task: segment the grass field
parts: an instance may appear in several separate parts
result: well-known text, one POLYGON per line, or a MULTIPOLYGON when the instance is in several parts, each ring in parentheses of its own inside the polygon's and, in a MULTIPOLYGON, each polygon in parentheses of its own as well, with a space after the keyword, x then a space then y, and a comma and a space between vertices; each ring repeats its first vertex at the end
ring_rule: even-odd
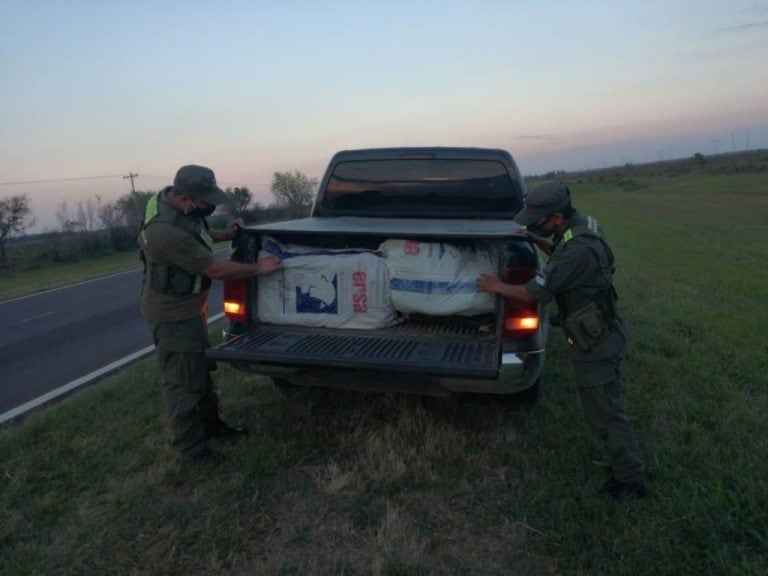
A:
MULTIPOLYGON (((60 287, 112 274, 140 268, 142 264, 136 251, 116 253, 99 257, 87 258, 77 262, 65 263, 55 263, 28 270, 0 269, 0 301, 60 287)), ((217 250, 229 249, 229 242, 223 242, 216 245, 217 250)))
POLYGON ((226 418, 249 425, 252 434, 240 444, 220 448, 229 459, 221 468, 189 469, 180 465, 170 449, 152 358, 140 363, 0 434, 0 574, 202 574, 549 575, 762 575, 768 573, 768 400, 767 293, 768 279, 763 235, 768 217, 768 175, 763 173, 571 183, 576 205, 601 220, 616 254, 620 305, 634 332, 623 368, 627 408, 640 441, 648 474, 649 499, 615 506, 595 495, 606 473, 588 462, 599 446, 587 435, 558 330, 552 334, 544 400, 530 408, 487 398, 444 400, 301 389, 288 398, 267 383, 221 366, 216 374, 226 418))
POLYGON ((88 259, 78 262, 49 264, 32 270, 16 270, 0 269, 0 300, 12 298, 63 286, 127 270, 139 268, 141 264, 135 252, 123 252, 97 258, 88 259))

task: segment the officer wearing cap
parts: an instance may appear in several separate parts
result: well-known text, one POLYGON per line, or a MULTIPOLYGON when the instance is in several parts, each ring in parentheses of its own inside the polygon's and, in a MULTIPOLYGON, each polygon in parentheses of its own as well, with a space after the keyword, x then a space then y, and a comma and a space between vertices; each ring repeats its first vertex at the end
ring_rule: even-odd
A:
POLYGON ((528 238, 550 257, 543 271, 524 285, 507 284, 494 275, 484 275, 478 278, 478 287, 485 291, 499 294, 521 303, 548 303, 555 299, 558 306, 557 323, 565 330, 577 387, 590 431, 606 445, 612 477, 601 487, 601 493, 615 501, 638 498, 645 496, 644 472, 636 439, 624 410, 619 369, 626 342, 626 330, 618 313, 612 279, 614 268, 613 255, 595 219, 581 214, 572 207, 569 188, 559 182, 549 182, 541 185, 529 193, 524 207, 514 220, 525 227, 528 238))
POLYGON ((231 240, 242 223, 240 219, 230 222, 225 230, 210 229, 205 219, 228 197, 217 185, 213 171, 203 166, 187 165, 178 170, 173 185, 165 188, 149 200, 138 241, 145 268, 141 300, 141 310, 152 332, 161 370, 163 401, 173 432, 173 446, 179 451, 183 461, 195 463, 216 462, 220 457, 208 447, 207 441, 212 438, 234 438, 245 434, 245 430, 228 426, 219 416, 218 398, 214 390, 210 371, 216 367, 205 358, 204 351, 209 346, 207 326, 207 298, 212 279, 225 280, 269 273, 281 267, 279 259, 273 255, 253 263, 215 260, 212 250, 213 242, 231 240))

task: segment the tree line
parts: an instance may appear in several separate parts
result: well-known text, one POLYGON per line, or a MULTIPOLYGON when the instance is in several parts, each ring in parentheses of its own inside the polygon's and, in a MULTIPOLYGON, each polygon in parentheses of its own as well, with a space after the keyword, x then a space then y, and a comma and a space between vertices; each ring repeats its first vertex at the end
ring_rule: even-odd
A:
MULTIPOLYGON (((64 199, 56 206, 55 215, 58 226, 56 231, 28 237, 30 241, 21 242, 23 236, 36 222, 28 195, 20 194, 0 199, 0 266, 5 268, 17 263, 32 265, 48 262, 73 261, 102 254, 136 249, 135 239, 142 225, 147 202, 157 191, 132 191, 121 196, 112 202, 106 202, 100 195, 73 204, 64 199), (14 237, 17 241, 12 244, 16 249, 11 255, 9 245, 14 237)), ((318 187, 318 179, 309 177, 297 170, 285 172, 274 172, 270 188, 274 201, 266 206, 254 200, 252 192, 246 187, 229 187, 224 190, 229 199, 209 220, 213 227, 222 227, 232 218, 241 218, 248 224, 286 220, 308 216, 318 187)))

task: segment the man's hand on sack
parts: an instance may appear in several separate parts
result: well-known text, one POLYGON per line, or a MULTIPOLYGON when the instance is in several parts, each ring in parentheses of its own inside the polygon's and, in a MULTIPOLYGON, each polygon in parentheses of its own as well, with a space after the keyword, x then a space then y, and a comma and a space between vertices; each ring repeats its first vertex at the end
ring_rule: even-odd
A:
POLYGON ((282 263, 280 259, 276 256, 272 255, 268 255, 257 260, 256 264, 258 268, 257 274, 262 275, 271 273, 282 268, 282 263))
POLYGON ((496 275, 483 274, 477 278, 476 282, 478 287, 481 291, 499 294, 503 293, 506 284, 496 275))
POLYGON ((497 275, 492 275, 484 274, 477 278, 476 282, 479 289, 483 291, 501 295, 506 298, 510 298, 516 302, 527 304, 536 302, 528 294, 524 286, 519 284, 511 284, 503 282, 497 275))

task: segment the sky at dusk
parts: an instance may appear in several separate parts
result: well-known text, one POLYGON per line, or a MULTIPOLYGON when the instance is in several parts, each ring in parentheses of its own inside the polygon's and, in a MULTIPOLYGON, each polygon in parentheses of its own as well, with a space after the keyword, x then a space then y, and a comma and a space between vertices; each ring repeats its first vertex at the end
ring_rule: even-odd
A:
POLYGON ((509 149, 524 174, 634 163, 768 146, 768 1, 714 0, 579 1, 342 2, 284 1, 155 2, 0 0, 0 197, 27 193, 38 221, 36 230, 55 228, 54 208, 64 198, 71 204, 100 194, 107 202, 130 190, 129 172, 138 173, 135 188, 154 191, 171 182, 177 167, 191 162, 212 167, 221 186, 248 186, 261 203, 270 203, 269 185, 273 171, 299 170, 318 178, 333 153, 341 149, 390 146, 477 146, 509 149))

